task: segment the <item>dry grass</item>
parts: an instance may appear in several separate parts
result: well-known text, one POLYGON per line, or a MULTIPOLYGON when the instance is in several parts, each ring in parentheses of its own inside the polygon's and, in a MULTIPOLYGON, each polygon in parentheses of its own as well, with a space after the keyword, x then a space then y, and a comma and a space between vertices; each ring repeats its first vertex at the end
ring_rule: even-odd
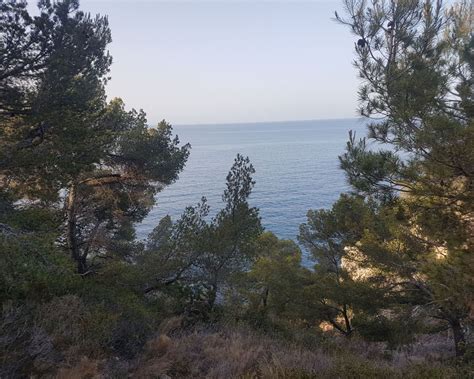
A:
MULTIPOLYGON (((354 337, 350 339, 334 336, 327 338, 306 333, 292 335, 292 343, 286 338, 260 333, 243 326, 233 326, 196 327, 192 330, 183 329, 181 318, 173 318, 162 323, 158 329, 159 334, 148 341, 143 351, 137 358, 129 360, 108 354, 91 354, 80 332, 70 330, 62 325, 57 328, 44 324, 45 330, 50 330, 52 344, 61 350, 50 349, 54 354, 35 354, 30 371, 40 374, 36 377, 63 379, 142 378, 174 379, 179 378, 263 378, 413 378, 474 378, 474 372, 465 366, 457 367, 452 364, 453 353, 451 343, 446 335, 424 336, 408 349, 388 353, 382 343, 369 343, 354 337)), ((56 307, 54 320, 69 325, 66 321, 60 307, 56 307)), ((81 309, 74 299, 65 299, 70 308, 77 311, 81 309)), ((33 339, 29 337, 24 342, 31 348, 33 339)), ((44 311, 53 309, 52 305, 44 311)))
POLYGON ((437 363, 427 354, 422 360, 419 355, 411 355, 407 352, 397 354, 389 360, 380 345, 364 343, 356 340, 352 341, 342 340, 336 343, 332 352, 326 347, 309 349, 255 333, 249 330, 234 327, 216 330, 204 329, 186 333, 176 334, 171 337, 162 335, 150 341, 144 354, 136 364, 137 368, 131 376, 135 378, 315 378, 458 378, 468 375, 437 363))
POLYGON ((272 378, 281 376, 280 374, 289 370, 312 372, 327 368, 330 363, 327 356, 321 353, 308 351, 296 346, 286 346, 271 339, 257 335, 247 330, 201 330, 190 333, 178 335, 172 338, 161 336, 149 342, 146 352, 138 364, 139 368, 133 377, 140 378, 149 378, 167 375, 173 378, 233 378, 245 376, 254 377, 272 378))
POLYGON ((54 379, 70 379, 103 378, 99 371, 99 361, 93 360, 88 359, 87 357, 83 357, 77 364, 71 367, 66 367, 59 369, 54 379))

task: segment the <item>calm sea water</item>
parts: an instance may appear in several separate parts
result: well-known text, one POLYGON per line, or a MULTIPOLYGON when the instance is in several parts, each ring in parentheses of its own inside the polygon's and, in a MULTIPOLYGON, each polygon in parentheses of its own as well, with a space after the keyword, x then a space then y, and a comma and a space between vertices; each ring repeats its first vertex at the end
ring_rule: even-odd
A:
POLYGON ((254 177, 256 184, 250 199, 251 205, 259 208, 263 226, 281 238, 295 239, 298 233, 299 225, 306 221, 306 214, 309 209, 328 208, 348 187, 343 173, 339 168, 338 156, 344 152, 349 130, 355 130, 358 136, 365 135, 365 127, 363 121, 357 119, 327 120, 242 124, 176 126, 174 130, 182 142, 189 142, 192 146, 190 157, 178 181, 168 187, 157 195, 157 205, 137 229, 139 238, 144 238, 158 223, 161 218, 168 214, 174 219, 178 218, 186 206, 197 204, 202 196, 206 196, 213 214, 223 206, 221 198, 224 189, 226 176, 238 152, 249 157, 256 171, 254 177))

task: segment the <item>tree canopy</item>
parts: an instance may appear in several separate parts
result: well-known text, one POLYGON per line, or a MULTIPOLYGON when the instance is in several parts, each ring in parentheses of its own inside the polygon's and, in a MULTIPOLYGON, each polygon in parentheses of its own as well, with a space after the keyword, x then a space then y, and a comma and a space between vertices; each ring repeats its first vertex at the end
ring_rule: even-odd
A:
POLYGON ((0 101, 1 126, 0 173, 2 189, 12 199, 46 202, 58 208, 63 207, 65 216, 63 239, 80 273, 89 273, 89 258, 102 258, 112 251, 120 251, 120 245, 134 238, 133 224, 142 220, 154 204, 154 196, 165 186, 176 180, 189 154, 189 145, 180 146, 179 138, 173 137, 171 125, 163 121, 155 128, 149 128, 144 111, 126 111, 121 99, 106 100, 105 89, 111 58, 106 48, 112 38, 106 17, 93 17, 79 10, 79 1, 66 0, 57 2, 44 1, 38 2, 39 16, 30 16, 23 1, 10 1, 2 3, 2 20, 0 32, 0 52, 3 67, 1 81, 3 94, 0 101))
MULTIPOLYGON (((369 269, 365 282, 375 288, 384 288, 388 295, 400 302, 424 308, 428 315, 445 321, 452 327, 457 354, 464 355, 466 342, 465 332, 473 302, 473 276, 467 273, 473 269, 473 175, 474 171, 473 80, 473 5, 466 0, 446 9, 442 1, 344 1, 346 16, 336 15, 336 20, 345 25, 357 36, 355 64, 362 82, 359 93, 361 115, 369 117, 368 136, 359 140, 351 132, 346 151, 339 159, 355 194, 365 197, 345 209, 346 198, 342 197, 335 205, 346 219, 356 218, 356 239, 347 238, 344 224, 339 224, 337 213, 328 217, 325 211, 309 212, 307 225, 302 228, 301 238, 316 254, 337 252, 333 261, 340 265, 346 260, 355 262, 355 266, 369 269)), ((391 307, 388 302, 379 309, 391 307)))

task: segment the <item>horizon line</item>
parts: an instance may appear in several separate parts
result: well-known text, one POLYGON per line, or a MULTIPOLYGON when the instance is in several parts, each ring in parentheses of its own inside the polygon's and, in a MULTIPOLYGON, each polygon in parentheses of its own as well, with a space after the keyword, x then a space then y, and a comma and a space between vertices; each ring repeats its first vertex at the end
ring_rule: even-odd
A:
MULTIPOLYGON (((179 126, 201 126, 234 125, 238 125, 259 124, 276 123, 299 122, 322 121, 355 120, 363 120, 365 117, 360 116, 358 117, 344 117, 326 118, 304 119, 290 120, 292 119, 283 120, 261 121, 254 121, 232 122, 210 122, 188 123, 177 123, 175 124, 165 119, 167 122, 171 123, 172 127, 179 126)), ((155 122, 156 125, 159 122, 155 122)))

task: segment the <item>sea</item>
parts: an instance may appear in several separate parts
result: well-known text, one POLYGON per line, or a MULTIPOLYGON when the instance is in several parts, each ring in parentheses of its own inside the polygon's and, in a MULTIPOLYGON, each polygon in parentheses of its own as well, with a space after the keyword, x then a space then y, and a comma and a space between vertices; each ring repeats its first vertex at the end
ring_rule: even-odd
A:
POLYGON ((256 171, 254 175, 255 185, 249 201, 250 205, 259 208, 263 226, 280 238, 296 240, 300 225, 305 222, 308 210, 313 209, 329 208, 342 193, 350 190, 344 173, 339 167, 339 156, 344 152, 350 129, 362 138, 366 133, 365 121, 361 119, 332 119, 328 120, 294 121, 259 123, 192 125, 175 126, 173 130, 179 137, 181 143, 191 143, 191 153, 184 169, 176 182, 167 187, 157 195, 155 206, 143 222, 137 226, 137 236, 143 240, 156 227, 163 216, 170 215, 175 221, 187 206, 197 204, 204 195, 211 208, 210 217, 223 207, 222 194, 225 188, 226 176, 237 154, 248 156, 256 171))

